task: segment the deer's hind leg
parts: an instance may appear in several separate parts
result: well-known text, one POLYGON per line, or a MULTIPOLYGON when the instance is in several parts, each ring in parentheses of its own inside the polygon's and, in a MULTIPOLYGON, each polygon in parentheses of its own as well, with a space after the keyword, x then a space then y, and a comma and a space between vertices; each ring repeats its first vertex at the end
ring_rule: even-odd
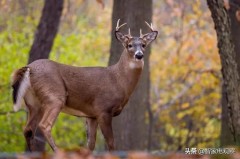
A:
POLYGON ((28 148, 29 151, 38 151, 39 148, 36 147, 36 142, 34 139, 35 133, 38 125, 42 116, 41 112, 40 111, 40 104, 39 102, 32 93, 31 91, 28 91, 26 94, 25 98, 24 98, 26 106, 28 111, 27 116, 27 123, 24 130, 24 134, 28 148))
POLYGON ((52 98, 47 100, 41 105, 43 106, 42 111, 43 109, 43 115, 38 126, 39 130, 40 129, 44 136, 47 141, 52 149, 55 151, 57 150, 57 147, 55 143, 51 134, 51 131, 54 124, 58 116, 62 109, 65 104, 65 99, 61 99, 61 100, 56 96, 54 96, 48 95, 52 98))
MULTIPOLYGON (((36 134, 37 127, 41 118, 41 117, 38 112, 30 111, 28 113, 28 120, 26 126, 24 130, 24 134, 27 144, 29 151, 39 151, 38 148, 37 146, 36 148, 36 142, 38 142, 34 140, 37 140, 33 137, 35 137, 35 132, 36 134)), ((40 142, 44 142, 44 139, 44 138, 42 138, 43 141, 40 142)))

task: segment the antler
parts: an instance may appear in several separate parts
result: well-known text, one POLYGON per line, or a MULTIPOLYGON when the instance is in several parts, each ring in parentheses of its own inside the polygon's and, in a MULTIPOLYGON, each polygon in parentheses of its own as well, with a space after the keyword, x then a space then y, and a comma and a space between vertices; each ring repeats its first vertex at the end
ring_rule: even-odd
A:
MULTIPOLYGON (((125 23, 119 26, 120 19, 118 19, 116 28, 115 32, 118 32, 121 27, 127 24, 128 23, 125 23)), ((129 34, 125 36, 128 36, 130 39, 132 37, 131 34, 130 28, 129 27, 128 33, 129 34)))
POLYGON ((129 37, 133 37, 131 35, 130 27, 129 29, 128 32, 129 30, 128 35, 129 37))
MULTIPOLYGON (((151 24, 150 24, 145 21, 145 22, 149 28, 150 28, 152 32, 154 31, 152 22, 151 24)), ((140 29, 140 37, 141 37, 145 36, 142 34, 142 29, 140 29)))
POLYGON ((142 29, 140 29, 140 37, 142 37, 143 36, 142 31, 142 29))
POLYGON ((151 30, 152 31, 154 31, 152 22, 151 25, 145 21, 145 22, 149 27, 151 30))
POLYGON ((127 24, 128 23, 125 23, 120 26, 119 25, 120 19, 118 19, 116 29, 116 31, 120 31, 118 30, 123 26, 127 24))

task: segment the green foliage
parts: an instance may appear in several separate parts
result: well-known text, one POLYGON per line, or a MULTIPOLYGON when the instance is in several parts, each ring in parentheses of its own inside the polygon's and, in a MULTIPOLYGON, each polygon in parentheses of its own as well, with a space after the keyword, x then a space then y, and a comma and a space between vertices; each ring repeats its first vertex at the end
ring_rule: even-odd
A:
MULTIPOLYGON (((0 122, 1 120, 0 129, 0 152, 23 152, 25 149, 25 140, 23 135, 23 131, 26 121, 26 114, 24 110, 16 113, 11 113, 13 104, 12 103, 10 77, 13 71, 25 65, 26 65, 30 48, 32 44, 34 34, 39 18, 41 12, 41 8, 35 8, 35 11, 31 14, 21 15, 20 9, 13 13, 18 15, 16 16, 11 16, 10 11, 17 9, 11 3, 5 5, 11 7, 8 13, 2 13, 8 17, 8 19, 0 18, 0 27, 2 23, 3 29, 0 33, 0 103, 0 122)), ((78 66, 106 66, 109 54, 108 53, 110 37, 108 33, 103 28, 109 28, 109 23, 100 22, 99 25, 91 25, 88 20, 81 15, 69 24, 67 21, 62 20, 62 25, 69 28, 73 23, 75 29, 68 32, 60 31, 56 38, 50 55, 50 59, 63 63, 78 66)), ((67 115, 61 113, 57 120, 52 132, 56 143, 62 148, 72 148, 86 145, 85 119, 67 115)), ((99 143, 98 148, 102 150, 102 137, 98 137, 99 143)), ((31 10, 35 7, 30 5, 36 3, 28 3, 31 10)), ((46 148, 50 151, 49 147, 46 148)))
MULTIPOLYGON (((200 1, 188 1, 186 0, 177 2, 170 0, 166 1, 155 1, 154 16, 154 25, 160 32, 159 38, 153 46, 150 62, 151 72, 151 109, 154 115, 153 140, 153 144, 157 149, 166 150, 181 150, 187 147, 214 147, 219 145, 220 123, 220 115, 221 111, 219 102, 220 96, 220 64, 216 46, 216 40, 212 24, 209 22, 210 16, 200 1), (187 6, 184 11, 184 16, 181 10, 183 6, 187 6), (164 11, 167 7, 168 12, 164 11)), ((0 7, 0 48, 0 145, 0 152, 22 152, 25 148, 25 141, 22 133, 26 122, 26 115, 24 111, 16 113, 11 113, 12 109, 10 82, 11 73, 16 69, 26 65, 30 48, 33 40, 34 34, 41 12, 39 6, 43 6, 43 1, 26 2, 23 9, 19 3, 10 1, 2 0, 0 7)), ((63 63, 78 66, 106 66, 108 60, 110 44, 110 25, 111 7, 107 5, 105 9, 97 8, 82 0, 75 0, 74 3, 69 3, 69 8, 65 5, 59 33, 55 39, 51 54, 50 59, 63 63)), ((81 146, 86 146, 85 122, 84 119, 62 114, 60 114, 52 131, 56 144, 63 148, 71 148, 81 146)), ((101 135, 98 136, 97 149, 103 149, 104 145, 101 135)))
POLYGON ((13 152, 18 151, 23 151, 24 149, 25 141, 24 143, 22 132, 24 124, 26 120, 25 117, 25 113, 21 112, 15 114, 11 114, 8 112, 12 111, 12 103, 10 78, 11 74, 16 68, 20 68, 26 64, 28 58, 28 54, 33 36, 33 28, 29 27, 30 31, 24 28, 21 33, 17 30, 13 29, 13 23, 19 22, 18 27, 23 27, 25 23, 25 25, 35 23, 30 19, 25 19, 23 22, 22 17, 13 17, 13 21, 7 21, 7 25, 4 31, 0 32, 0 65, 0 108, 1 115, 0 116, 1 125, 0 138, 1 143, 0 146, 0 151, 9 151, 13 152))

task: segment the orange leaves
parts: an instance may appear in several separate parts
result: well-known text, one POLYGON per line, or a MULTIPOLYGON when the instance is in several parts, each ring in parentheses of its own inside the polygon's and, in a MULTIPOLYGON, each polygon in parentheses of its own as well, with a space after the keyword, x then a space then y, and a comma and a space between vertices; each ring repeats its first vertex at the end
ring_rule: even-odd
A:
POLYGON ((104 0, 96 0, 100 5, 101 3, 102 8, 104 8, 105 4, 104 5, 104 0))
POLYGON ((204 8, 202 1, 178 1, 166 0, 166 7, 162 12, 168 11, 170 14, 166 20, 160 16, 162 11, 155 17, 156 21, 161 21, 161 36, 162 43, 154 44, 151 56, 151 94, 151 101, 153 113, 160 109, 159 114, 155 114, 158 118, 158 122, 156 125, 160 134, 159 141, 161 141, 160 147, 165 150, 174 150, 178 148, 177 145, 186 145, 198 147, 202 146, 207 147, 214 146, 219 135, 220 125, 219 119, 220 111, 219 105, 220 93, 220 69, 220 61, 216 44, 216 37, 209 13, 208 8, 204 8), (175 14, 176 10, 182 10, 184 7, 184 12, 183 17, 175 14), (212 127, 208 131, 207 127, 212 127), (171 145, 168 144, 171 140, 171 145))
POLYGON ((187 58, 186 60, 187 62, 191 62, 194 61, 195 57, 194 59, 194 55, 190 54, 187 58))
POLYGON ((175 5, 174 4, 174 0, 166 0, 166 3, 171 6, 175 5))
MULTIPOLYGON (((81 147, 81 149, 73 151, 68 151, 60 150, 56 152, 52 155, 46 154, 36 154, 32 155, 28 154, 22 155, 17 155, 17 157, 15 158, 22 159, 37 159, 35 158, 42 159, 123 159, 121 158, 130 159, 161 159, 163 158, 159 156, 161 155, 153 155, 149 153, 145 152, 138 151, 134 152, 117 152, 117 151, 113 153, 107 152, 103 152, 96 154, 95 152, 94 154, 88 150, 86 149, 82 149, 81 147)), ((172 153, 171 156, 174 156, 172 153)))
MULTIPOLYGON (((21 159, 71 159, 123 159, 121 158, 128 159, 203 159, 220 158, 224 158, 239 159, 240 155, 239 151, 232 153, 234 154, 221 154, 221 155, 212 150, 212 152, 209 148, 209 151, 201 151, 206 153, 200 154, 199 151, 201 149, 191 148, 187 147, 191 150, 188 150, 186 150, 187 148, 180 152, 164 153, 157 153, 153 154, 145 152, 139 152, 141 151, 135 152, 114 152, 114 155, 110 153, 107 152, 95 155, 91 153, 85 154, 87 153, 76 151, 69 152, 65 151, 59 151, 52 155, 46 154, 30 154, 18 155, 14 156, 14 158, 21 159), (211 151, 214 155, 208 155, 211 151), (124 158, 121 154, 125 153, 124 158), (191 149, 196 149, 196 151, 194 151, 191 149)), ((231 149, 238 149, 236 148, 228 148, 231 149)))
POLYGON ((240 10, 237 10, 236 13, 236 18, 239 23, 240 21, 240 10))

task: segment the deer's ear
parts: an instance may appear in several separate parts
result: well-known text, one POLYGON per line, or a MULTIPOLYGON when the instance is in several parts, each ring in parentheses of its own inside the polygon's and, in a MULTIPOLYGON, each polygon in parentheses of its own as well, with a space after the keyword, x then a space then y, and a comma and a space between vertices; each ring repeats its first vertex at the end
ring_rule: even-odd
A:
POLYGON ((158 34, 158 31, 154 31, 150 33, 145 34, 143 37, 142 37, 144 41, 146 41, 147 46, 149 44, 154 40, 155 40, 158 34))
POLYGON ((123 44, 127 43, 128 39, 129 40, 128 36, 127 36, 122 33, 118 31, 116 31, 115 34, 116 38, 123 44))

